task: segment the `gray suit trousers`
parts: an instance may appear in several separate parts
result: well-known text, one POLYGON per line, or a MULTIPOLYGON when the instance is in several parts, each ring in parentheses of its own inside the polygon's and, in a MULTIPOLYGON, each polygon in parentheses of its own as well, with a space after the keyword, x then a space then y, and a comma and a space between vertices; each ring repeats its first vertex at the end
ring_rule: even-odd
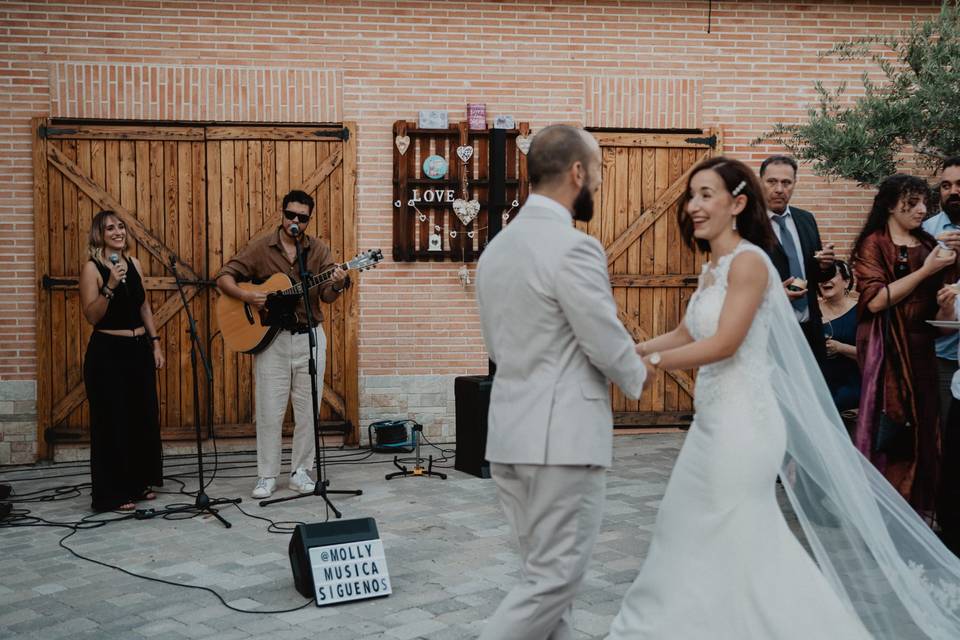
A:
POLYGON ((600 528, 605 491, 606 468, 594 466, 569 466, 491 463, 491 474, 497 485, 498 495, 517 543, 522 565, 521 582, 510 591, 483 629, 480 640, 567 640, 573 637, 570 618, 573 600, 583 578, 600 528))

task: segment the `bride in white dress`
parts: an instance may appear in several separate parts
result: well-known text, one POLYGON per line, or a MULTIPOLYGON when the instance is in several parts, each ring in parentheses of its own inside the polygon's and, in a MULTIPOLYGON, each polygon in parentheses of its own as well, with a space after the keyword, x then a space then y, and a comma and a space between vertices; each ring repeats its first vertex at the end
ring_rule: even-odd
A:
POLYGON ((666 370, 699 368, 695 398, 695 417, 668 483, 647 557, 611 627, 610 640, 761 639, 960 638, 960 562, 950 554, 895 491, 851 445, 774 268, 761 247, 775 243, 760 185, 751 169, 739 161, 720 157, 706 160, 693 170, 677 215, 684 240, 712 253, 683 321, 674 331, 637 346, 650 363, 666 370), (810 556, 790 530, 776 500, 776 479, 779 473, 814 556, 810 556))

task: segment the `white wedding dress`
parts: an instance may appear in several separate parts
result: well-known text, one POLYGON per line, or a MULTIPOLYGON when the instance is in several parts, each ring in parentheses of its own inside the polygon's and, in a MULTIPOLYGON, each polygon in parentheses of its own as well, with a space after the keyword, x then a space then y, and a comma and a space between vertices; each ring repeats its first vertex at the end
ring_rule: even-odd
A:
MULTIPOLYGON (((785 301, 779 279, 768 261, 771 274, 767 292, 744 342, 731 358, 700 368, 696 384, 695 416, 666 489, 647 556, 612 625, 610 639, 693 640, 861 639, 870 637, 853 608, 841 598, 788 527, 776 498, 776 481, 784 459, 788 438, 785 420, 772 386, 774 361, 767 349, 775 316, 772 305, 785 301)), ((742 241, 736 250, 718 260, 716 266, 705 265, 698 288, 689 303, 685 319, 687 330, 697 341, 715 334, 727 291, 727 275, 733 258, 745 251, 763 252, 756 246, 742 241)))

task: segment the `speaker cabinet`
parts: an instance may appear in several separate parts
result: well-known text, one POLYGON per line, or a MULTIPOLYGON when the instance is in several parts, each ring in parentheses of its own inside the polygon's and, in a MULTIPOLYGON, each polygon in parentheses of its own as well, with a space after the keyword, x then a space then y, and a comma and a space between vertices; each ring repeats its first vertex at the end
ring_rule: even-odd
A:
POLYGON ((373 517, 297 525, 289 542, 288 551, 296 590, 305 597, 318 598, 317 605, 334 604, 341 601, 383 596, 390 594, 390 584, 377 527, 373 517), (325 548, 311 563, 311 548, 325 548), (319 591, 315 579, 315 573, 318 569, 322 572, 317 578, 320 583, 319 591))
POLYGON ((456 446, 455 469, 479 477, 490 478, 489 464, 485 459, 488 411, 493 378, 486 376, 463 376, 455 378, 456 426, 456 446))

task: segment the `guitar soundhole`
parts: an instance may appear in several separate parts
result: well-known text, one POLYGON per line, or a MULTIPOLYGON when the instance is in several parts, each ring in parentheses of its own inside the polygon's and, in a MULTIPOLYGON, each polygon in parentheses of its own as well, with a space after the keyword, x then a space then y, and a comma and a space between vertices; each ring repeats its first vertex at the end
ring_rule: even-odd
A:
POLYGON ((249 324, 251 325, 255 324, 254 318, 250 309, 249 305, 245 304, 244 303, 243 307, 245 315, 249 324))

